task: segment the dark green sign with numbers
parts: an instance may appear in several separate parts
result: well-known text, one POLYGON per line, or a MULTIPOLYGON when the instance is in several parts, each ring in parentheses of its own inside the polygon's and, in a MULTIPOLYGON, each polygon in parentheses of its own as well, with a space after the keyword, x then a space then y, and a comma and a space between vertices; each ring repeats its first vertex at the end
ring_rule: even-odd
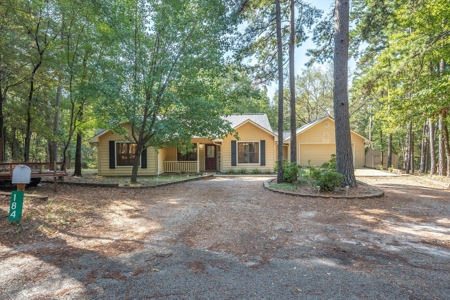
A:
POLYGON ((12 191, 11 196, 10 207, 10 211, 8 216, 8 220, 12 222, 16 222, 21 220, 20 219, 22 214, 23 203, 24 197, 24 191, 12 191))

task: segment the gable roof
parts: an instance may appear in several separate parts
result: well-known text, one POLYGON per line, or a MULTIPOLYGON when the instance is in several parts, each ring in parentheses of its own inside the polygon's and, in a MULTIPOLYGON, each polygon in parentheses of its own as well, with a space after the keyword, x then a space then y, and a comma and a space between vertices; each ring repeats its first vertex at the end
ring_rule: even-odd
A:
MULTIPOLYGON (((327 119, 331 120, 334 124, 335 120, 328 116, 324 116, 324 117, 319 118, 308 123, 300 127, 296 130, 296 135, 297 135, 309 129, 319 123, 325 119, 327 119)), ((370 142, 368 139, 352 130, 350 132, 364 139, 364 142, 370 142)), ((287 133, 289 134, 283 136, 285 142, 288 140, 290 140, 290 132, 287 133)))
POLYGON ((256 124, 265 129, 268 131, 272 132, 272 129, 268 119, 267 115, 262 113, 258 114, 254 113, 256 114, 233 114, 227 117, 225 117, 225 120, 229 121, 231 123, 231 127, 233 128, 237 128, 238 127, 247 121, 251 121, 256 124))

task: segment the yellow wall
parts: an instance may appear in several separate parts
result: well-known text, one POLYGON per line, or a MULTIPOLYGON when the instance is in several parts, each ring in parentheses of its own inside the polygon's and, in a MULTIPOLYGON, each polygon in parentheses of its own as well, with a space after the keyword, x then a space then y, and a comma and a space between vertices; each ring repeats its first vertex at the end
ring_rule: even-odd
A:
MULTIPOLYGON (((124 137, 121 135, 113 133, 109 131, 98 138, 99 143, 98 146, 98 174, 101 176, 131 176, 132 166, 118 166, 116 165, 115 169, 109 169, 109 141, 124 141, 124 137)), ((152 146, 147 149, 147 168, 143 170, 140 166, 138 170, 138 175, 157 175, 157 153, 152 146)), ((125 125, 128 130, 129 126, 125 125)))
POLYGON ((260 142, 260 140, 265 140, 266 155, 265 156, 265 166, 261 166, 260 164, 237 164, 237 166, 231 166, 231 141, 236 140, 233 135, 229 135, 224 138, 222 143, 221 154, 221 171, 225 171, 243 169, 253 170, 254 169, 258 169, 264 172, 267 170, 273 171, 275 159, 275 139, 273 135, 253 124, 248 122, 243 125, 235 129, 238 133, 239 138, 239 142, 260 142))
MULTIPOLYGON (((311 159, 311 165, 320 165, 324 162, 330 160, 330 149, 335 146, 335 130, 334 121, 331 119, 327 118, 305 131, 297 135, 297 139, 298 147, 297 152, 299 163, 303 166, 307 166, 307 160, 311 159), (323 122, 328 122, 329 126, 327 128, 323 126, 323 122), (311 144, 320 145, 315 150, 311 144), (303 157, 306 155, 311 156, 307 158, 303 157)), ((365 151, 364 138, 361 137, 351 132, 352 149, 354 157, 354 163, 355 167, 363 167, 365 162, 365 151)), ((335 154, 335 150, 331 152, 335 154)))

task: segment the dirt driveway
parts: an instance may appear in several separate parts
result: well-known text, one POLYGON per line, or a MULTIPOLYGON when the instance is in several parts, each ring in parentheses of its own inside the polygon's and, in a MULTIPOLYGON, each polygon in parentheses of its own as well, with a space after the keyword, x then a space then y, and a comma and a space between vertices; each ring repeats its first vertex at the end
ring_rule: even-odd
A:
POLYGON ((0 299, 450 299, 450 193, 404 177, 382 178, 359 178, 367 183, 383 187, 386 197, 364 200, 305 198, 276 194, 262 189, 262 182, 268 178, 233 178, 221 177, 210 180, 185 183, 163 188, 131 191, 110 190, 103 188, 61 187, 58 194, 53 193, 51 187, 42 186, 39 193, 48 195, 55 203, 68 196, 76 206, 76 201, 92 201, 92 220, 89 224, 61 227, 50 234, 46 232, 29 242, 11 238, 8 230, 0 241, 0 299))

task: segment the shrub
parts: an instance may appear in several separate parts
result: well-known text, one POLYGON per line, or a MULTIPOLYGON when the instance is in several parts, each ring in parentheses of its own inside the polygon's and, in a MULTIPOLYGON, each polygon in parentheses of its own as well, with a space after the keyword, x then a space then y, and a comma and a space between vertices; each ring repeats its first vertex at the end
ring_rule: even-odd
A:
MULTIPOLYGON (((299 171, 299 165, 295 162, 288 163, 286 160, 283 160, 283 182, 286 182, 291 183, 297 180, 297 175, 299 171)), ((278 170, 278 162, 276 162, 276 164, 273 171, 277 172, 278 170)))
POLYGON ((337 169, 336 162, 336 155, 332 153, 331 158, 329 161, 322 164, 321 168, 328 171, 334 171, 334 173, 337 169))
POLYGON ((307 168, 306 173, 307 177, 313 180, 319 180, 322 175, 322 171, 316 167, 315 166, 311 166, 307 168))
POLYGON ((236 170, 236 174, 248 174, 248 170, 243 168, 241 169, 236 170))
POLYGON ((321 190, 328 191, 332 191, 337 187, 341 186, 341 182, 344 180, 344 176, 342 174, 332 171, 321 171, 321 176, 317 179, 314 180, 314 184, 320 186, 321 190))
POLYGON ((261 173, 263 172, 258 169, 254 169, 250 172, 253 174, 263 174, 261 173))

